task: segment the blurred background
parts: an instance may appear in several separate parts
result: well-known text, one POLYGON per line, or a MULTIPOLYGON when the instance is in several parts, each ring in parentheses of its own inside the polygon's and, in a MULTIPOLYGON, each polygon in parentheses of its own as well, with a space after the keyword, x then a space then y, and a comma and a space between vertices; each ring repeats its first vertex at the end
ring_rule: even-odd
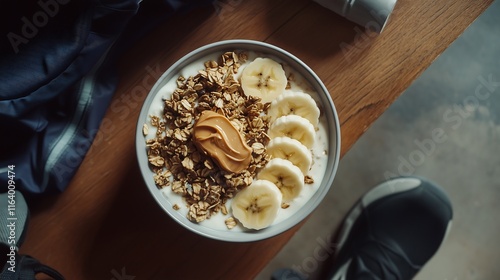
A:
POLYGON ((416 175, 426 177, 442 186, 450 196, 454 209, 453 227, 447 239, 438 252, 417 276, 416 279, 460 280, 465 279, 500 279, 500 242, 498 238, 500 233, 500 143, 500 19, 500 3, 496 1, 433 63, 369 129, 343 158, 333 185, 327 197, 292 239, 267 267, 258 275, 257 279, 269 279, 274 270, 285 267, 298 267, 313 277, 322 263, 314 258, 314 249, 321 248, 326 251, 324 245, 339 226, 345 214, 362 195, 377 184, 389 177, 400 175, 416 175))

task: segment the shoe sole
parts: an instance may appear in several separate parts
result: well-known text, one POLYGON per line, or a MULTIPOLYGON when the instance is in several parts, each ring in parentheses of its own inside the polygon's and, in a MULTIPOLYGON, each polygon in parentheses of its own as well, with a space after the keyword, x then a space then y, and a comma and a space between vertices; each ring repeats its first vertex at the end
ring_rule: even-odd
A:
MULTIPOLYGON (((15 193, 15 202, 13 210, 14 216, 9 215, 8 207, 8 203, 4 204, 6 209, 2 209, 0 214, 0 218, 1 222, 5 222, 6 225, 10 219, 15 218, 16 227, 15 240, 16 238, 15 246, 18 251, 20 247, 23 244, 26 237, 28 225, 30 218, 30 212, 25 199, 21 192, 17 191, 15 193), (18 235, 18 229, 22 227, 22 229, 18 235), (23 217, 25 220, 21 221, 23 217), (24 214, 26 217, 24 218, 24 214)), ((0 194, 0 199, 3 203, 4 199, 6 202, 9 200, 7 192, 0 194)), ((7 231, 3 232, 2 230, 2 234, 6 234, 7 239, 9 235, 7 231)), ((6 245, 10 246, 7 240, 6 245)))
MULTIPOLYGON (((421 179, 414 177, 402 177, 400 178, 392 179, 384 182, 378 185, 364 195, 360 200, 349 212, 345 219, 337 237, 335 257, 337 257, 339 253, 342 249, 351 231, 354 224, 362 212, 366 208, 372 203, 384 197, 395 194, 413 190, 421 186, 423 181, 421 179)), ((446 239, 452 226, 452 221, 450 218, 446 231, 442 244, 446 239)), ((441 189, 437 185, 436 188, 441 189)))

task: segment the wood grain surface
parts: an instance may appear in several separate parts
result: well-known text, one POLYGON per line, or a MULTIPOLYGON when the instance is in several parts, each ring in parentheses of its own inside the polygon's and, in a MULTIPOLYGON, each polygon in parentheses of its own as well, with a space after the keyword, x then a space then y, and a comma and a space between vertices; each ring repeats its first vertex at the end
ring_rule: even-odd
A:
POLYGON ((491 4, 492 0, 472 1, 463 0, 419 1, 399 0, 384 32, 377 36, 313 2, 304 0, 254 1, 216 1, 220 10, 219 15, 212 10, 198 10, 175 16, 154 30, 125 53, 119 63, 121 80, 95 141, 68 189, 62 194, 41 200, 32 206, 32 216, 22 253, 31 255, 64 274, 69 279, 119 279, 118 276, 131 275, 138 279, 252 279, 277 253, 301 226, 299 225, 276 237, 253 243, 231 243, 212 240, 197 235, 183 228, 163 213, 146 189, 139 171, 134 148, 134 134, 139 112, 143 101, 159 75, 178 59, 190 51, 205 44, 227 39, 253 39, 274 44, 296 55, 316 72, 328 88, 338 111, 341 125, 343 155, 367 129, 414 80, 491 4))

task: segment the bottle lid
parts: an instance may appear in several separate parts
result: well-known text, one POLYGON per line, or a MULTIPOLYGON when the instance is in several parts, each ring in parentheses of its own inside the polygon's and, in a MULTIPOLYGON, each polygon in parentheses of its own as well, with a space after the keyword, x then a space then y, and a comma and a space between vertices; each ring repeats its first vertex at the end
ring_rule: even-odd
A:
POLYGON ((376 32, 381 33, 386 25, 393 10, 397 0, 314 0, 319 4, 343 16, 349 20, 358 24, 365 28, 376 32))
POLYGON ((397 0, 354 0, 352 1, 347 1, 346 6, 345 12, 344 16, 348 19, 366 28, 374 31, 378 33, 382 32, 393 10, 397 0))

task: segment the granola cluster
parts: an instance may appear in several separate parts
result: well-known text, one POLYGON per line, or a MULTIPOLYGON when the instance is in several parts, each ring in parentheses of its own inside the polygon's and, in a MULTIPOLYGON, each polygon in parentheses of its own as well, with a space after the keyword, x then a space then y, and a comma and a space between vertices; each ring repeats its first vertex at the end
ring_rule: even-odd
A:
MULTIPOLYGON (((216 61, 206 61, 204 67, 196 76, 184 77, 180 76, 177 80, 177 86, 170 99, 164 99, 164 110, 162 116, 150 116, 150 125, 156 127, 156 134, 154 138, 146 141, 149 162, 155 174, 153 179, 159 188, 171 187, 172 191, 184 197, 188 208, 188 219, 195 222, 200 222, 221 211, 225 216, 228 212, 225 206, 227 200, 231 198, 240 190, 250 185, 258 170, 264 167, 269 160, 265 147, 269 141, 267 133, 269 122, 266 114, 269 104, 262 104, 258 98, 244 95, 239 82, 235 77, 241 64, 247 60, 247 55, 244 53, 226 52, 216 61), (203 110, 211 110, 223 115, 228 118, 244 137, 247 143, 252 149, 252 159, 248 169, 236 174, 227 172, 218 167, 212 159, 197 149, 192 139, 192 129, 200 114, 203 110)), ((149 126, 145 124, 142 131, 146 136, 149 132, 149 126)), ((225 223, 234 227, 234 222, 229 219, 225 223)), ((176 204, 176 209, 182 207, 176 204)))

